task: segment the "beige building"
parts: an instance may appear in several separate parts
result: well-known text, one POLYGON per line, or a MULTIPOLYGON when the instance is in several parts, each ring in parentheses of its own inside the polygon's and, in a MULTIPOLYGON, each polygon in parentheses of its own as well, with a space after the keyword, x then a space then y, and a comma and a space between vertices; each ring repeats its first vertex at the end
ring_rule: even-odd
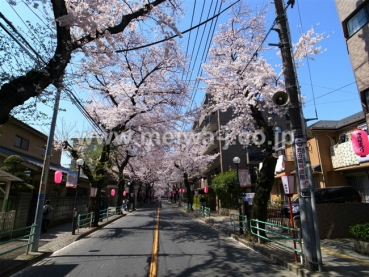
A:
MULTIPOLYGON (((362 201, 369 203, 369 157, 359 157, 354 152, 350 138, 350 133, 357 129, 367 130, 365 118, 363 112, 359 112, 348 117, 338 120, 321 120, 313 124, 307 128, 308 139, 307 144, 312 169, 313 181, 313 187, 320 188, 334 186, 351 186, 358 190, 362 197, 362 201)), ((272 191, 272 199, 274 200, 278 197, 286 202, 287 200, 284 194, 281 184, 281 176, 287 174, 294 174, 295 167, 293 158, 292 147, 288 146, 286 149, 286 154, 284 160, 284 170, 276 174, 274 187, 272 191)), ((295 192, 297 192, 296 184, 295 186, 295 192)))
POLYGON ((348 52, 351 62, 364 112, 366 116, 366 122, 369 122, 369 0, 335 0, 336 6, 340 20, 342 23, 343 32, 346 40, 348 52))
MULTIPOLYGON (((24 161, 19 172, 14 173, 15 176, 24 175, 28 176, 27 183, 35 188, 31 191, 18 191, 10 189, 9 199, 5 199, 4 180, 0 180, 3 184, 0 190, 0 204, 3 210, 16 210, 16 218, 15 227, 20 227, 29 226, 34 220, 42 171, 46 149, 47 140, 47 136, 24 123, 18 120, 12 118, 0 127, 0 167, 4 166, 4 160, 11 155, 15 155, 21 157, 24 161)), ((46 187, 45 199, 50 199, 54 209, 54 221, 69 217, 71 218, 76 194, 76 188, 66 188, 66 179, 67 175, 71 170, 60 165, 61 155, 61 151, 52 150, 50 161, 48 180, 46 187), (54 175, 55 171, 63 171, 63 180, 61 184, 54 183, 54 175)), ((88 181, 84 176, 80 176, 77 192, 78 205, 81 211, 85 211, 89 198, 89 190, 90 185, 88 181)))

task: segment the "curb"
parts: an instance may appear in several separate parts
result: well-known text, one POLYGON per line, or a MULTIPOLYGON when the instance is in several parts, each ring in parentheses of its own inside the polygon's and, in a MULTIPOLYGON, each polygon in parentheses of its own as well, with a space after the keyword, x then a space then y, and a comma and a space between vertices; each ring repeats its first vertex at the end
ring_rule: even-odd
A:
MULTIPOLYGON (((29 252, 28 255, 24 254, 23 254, 19 256, 14 260, 19 260, 23 261, 21 262, 17 265, 12 266, 4 270, 0 271, 0 276, 3 277, 9 277, 14 274, 25 268, 34 264, 50 256, 55 252, 59 250, 59 249, 53 252, 49 251, 43 251, 41 250, 37 252, 29 252)), ((105 222, 101 224, 96 227, 92 227, 87 231, 82 234, 76 236, 73 242, 77 241, 83 238, 113 222, 127 215, 128 214, 123 214, 109 221, 105 222)))
POLYGON ((304 277, 311 276, 310 272, 303 268, 303 265, 287 262, 276 255, 270 252, 266 247, 261 244, 259 244, 252 242, 247 241, 234 234, 228 234, 228 235, 237 241, 250 248, 260 254, 266 257, 270 260, 279 265, 285 268, 289 271, 297 275, 298 276, 304 277))
POLYGON ((23 260, 23 262, 17 265, 15 265, 6 269, 1 271, 0 276, 4 277, 8 277, 29 266, 40 261, 45 258, 51 255, 54 252, 29 252, 29 254, 28 255, 24 254, 21 255, 16 258, 16 260, 23 260))

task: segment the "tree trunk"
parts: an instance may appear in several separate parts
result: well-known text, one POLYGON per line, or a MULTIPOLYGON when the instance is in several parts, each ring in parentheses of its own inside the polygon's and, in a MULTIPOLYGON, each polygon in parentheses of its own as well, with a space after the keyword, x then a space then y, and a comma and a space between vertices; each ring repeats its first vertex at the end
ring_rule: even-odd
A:
POLYGON ((184 173, 184 182, 187 192, 187 202, 189 206, 187 208, 189 209, 190 207, 192 211, 193 210, 192 205, 193 205, 193 201, 191 189, 190 184, 189 182, 187 173, 184 173))
MULTIPOLYGON (((277 158, 273 157, 271 153, 270 155, 264 157, 263 166, 258 176, 255 191, 255 195, 253 200, 253 204, 251 214, 251 218, 266 222, 267 220, 267 208, 268 202, 270 198, 270 194, 274 181, 274 175, 275 167, 277 162, 277 158)), ((266 224, 259 224, 260 228, 264 228, 266 224)), ((262 232, 261 235, 265 237, 265 232, 262 232)))
POLYGON ((123 193, 125 185, 125 181, 123 177, 123 173, 122 176, 119 172, 118 177, 119 175, 118 180, 118 190, 117 201, 117 205, 118 207, 122 206, 123 200, 123 193))

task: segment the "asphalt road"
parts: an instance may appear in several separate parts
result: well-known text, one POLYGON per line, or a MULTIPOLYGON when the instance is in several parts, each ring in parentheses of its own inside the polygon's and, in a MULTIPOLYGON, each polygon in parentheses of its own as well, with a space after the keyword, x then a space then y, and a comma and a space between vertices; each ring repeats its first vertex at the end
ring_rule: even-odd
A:
POLYGON ((86 237, 56 252, 48 258, 17 273, 13 277, 33 276, 38 277, 55 277, 68 276, 91 277, 95 276, 102 277, 127 276, 131 277, 180 276, 209 276, 213 277, 222 276, 295 276, 290 272, 266 259, 262 256, 201 221, 182 212, 171 204, 164 201, 161 206, 159 216, 159 232, 156 231, 156 222, 158 210, 158 204, 154 203, 146 206, 122 218, 86 237), (153 243, 155 235, 157 233, 157 256, 152 254, 154 250, 153 243))

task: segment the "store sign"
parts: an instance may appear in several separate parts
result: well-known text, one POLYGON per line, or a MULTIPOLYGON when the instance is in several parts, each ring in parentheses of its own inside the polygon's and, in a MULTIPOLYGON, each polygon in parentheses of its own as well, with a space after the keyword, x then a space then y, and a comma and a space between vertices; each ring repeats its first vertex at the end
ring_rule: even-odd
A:
POLYGON ((297 163, 297 172, 296 172, 298 176, 300 187, 300 189, 308 189, 310 188, 305 158, 306 152, 306 140, 301 138, 296 138, 295 140, 295 144, 297 163))
POLYGON ((246 187, 251 187, 251 183, 249 175, 249 170, 247 169, 240 169, 238 170, 240 186, 241 188, 246 187))
POLYGON ((69 174, 67 176, 66 187, 68 188, 76 188, 77 186, 78 172, 76 171, 71 171, 67 173, 69 174))

